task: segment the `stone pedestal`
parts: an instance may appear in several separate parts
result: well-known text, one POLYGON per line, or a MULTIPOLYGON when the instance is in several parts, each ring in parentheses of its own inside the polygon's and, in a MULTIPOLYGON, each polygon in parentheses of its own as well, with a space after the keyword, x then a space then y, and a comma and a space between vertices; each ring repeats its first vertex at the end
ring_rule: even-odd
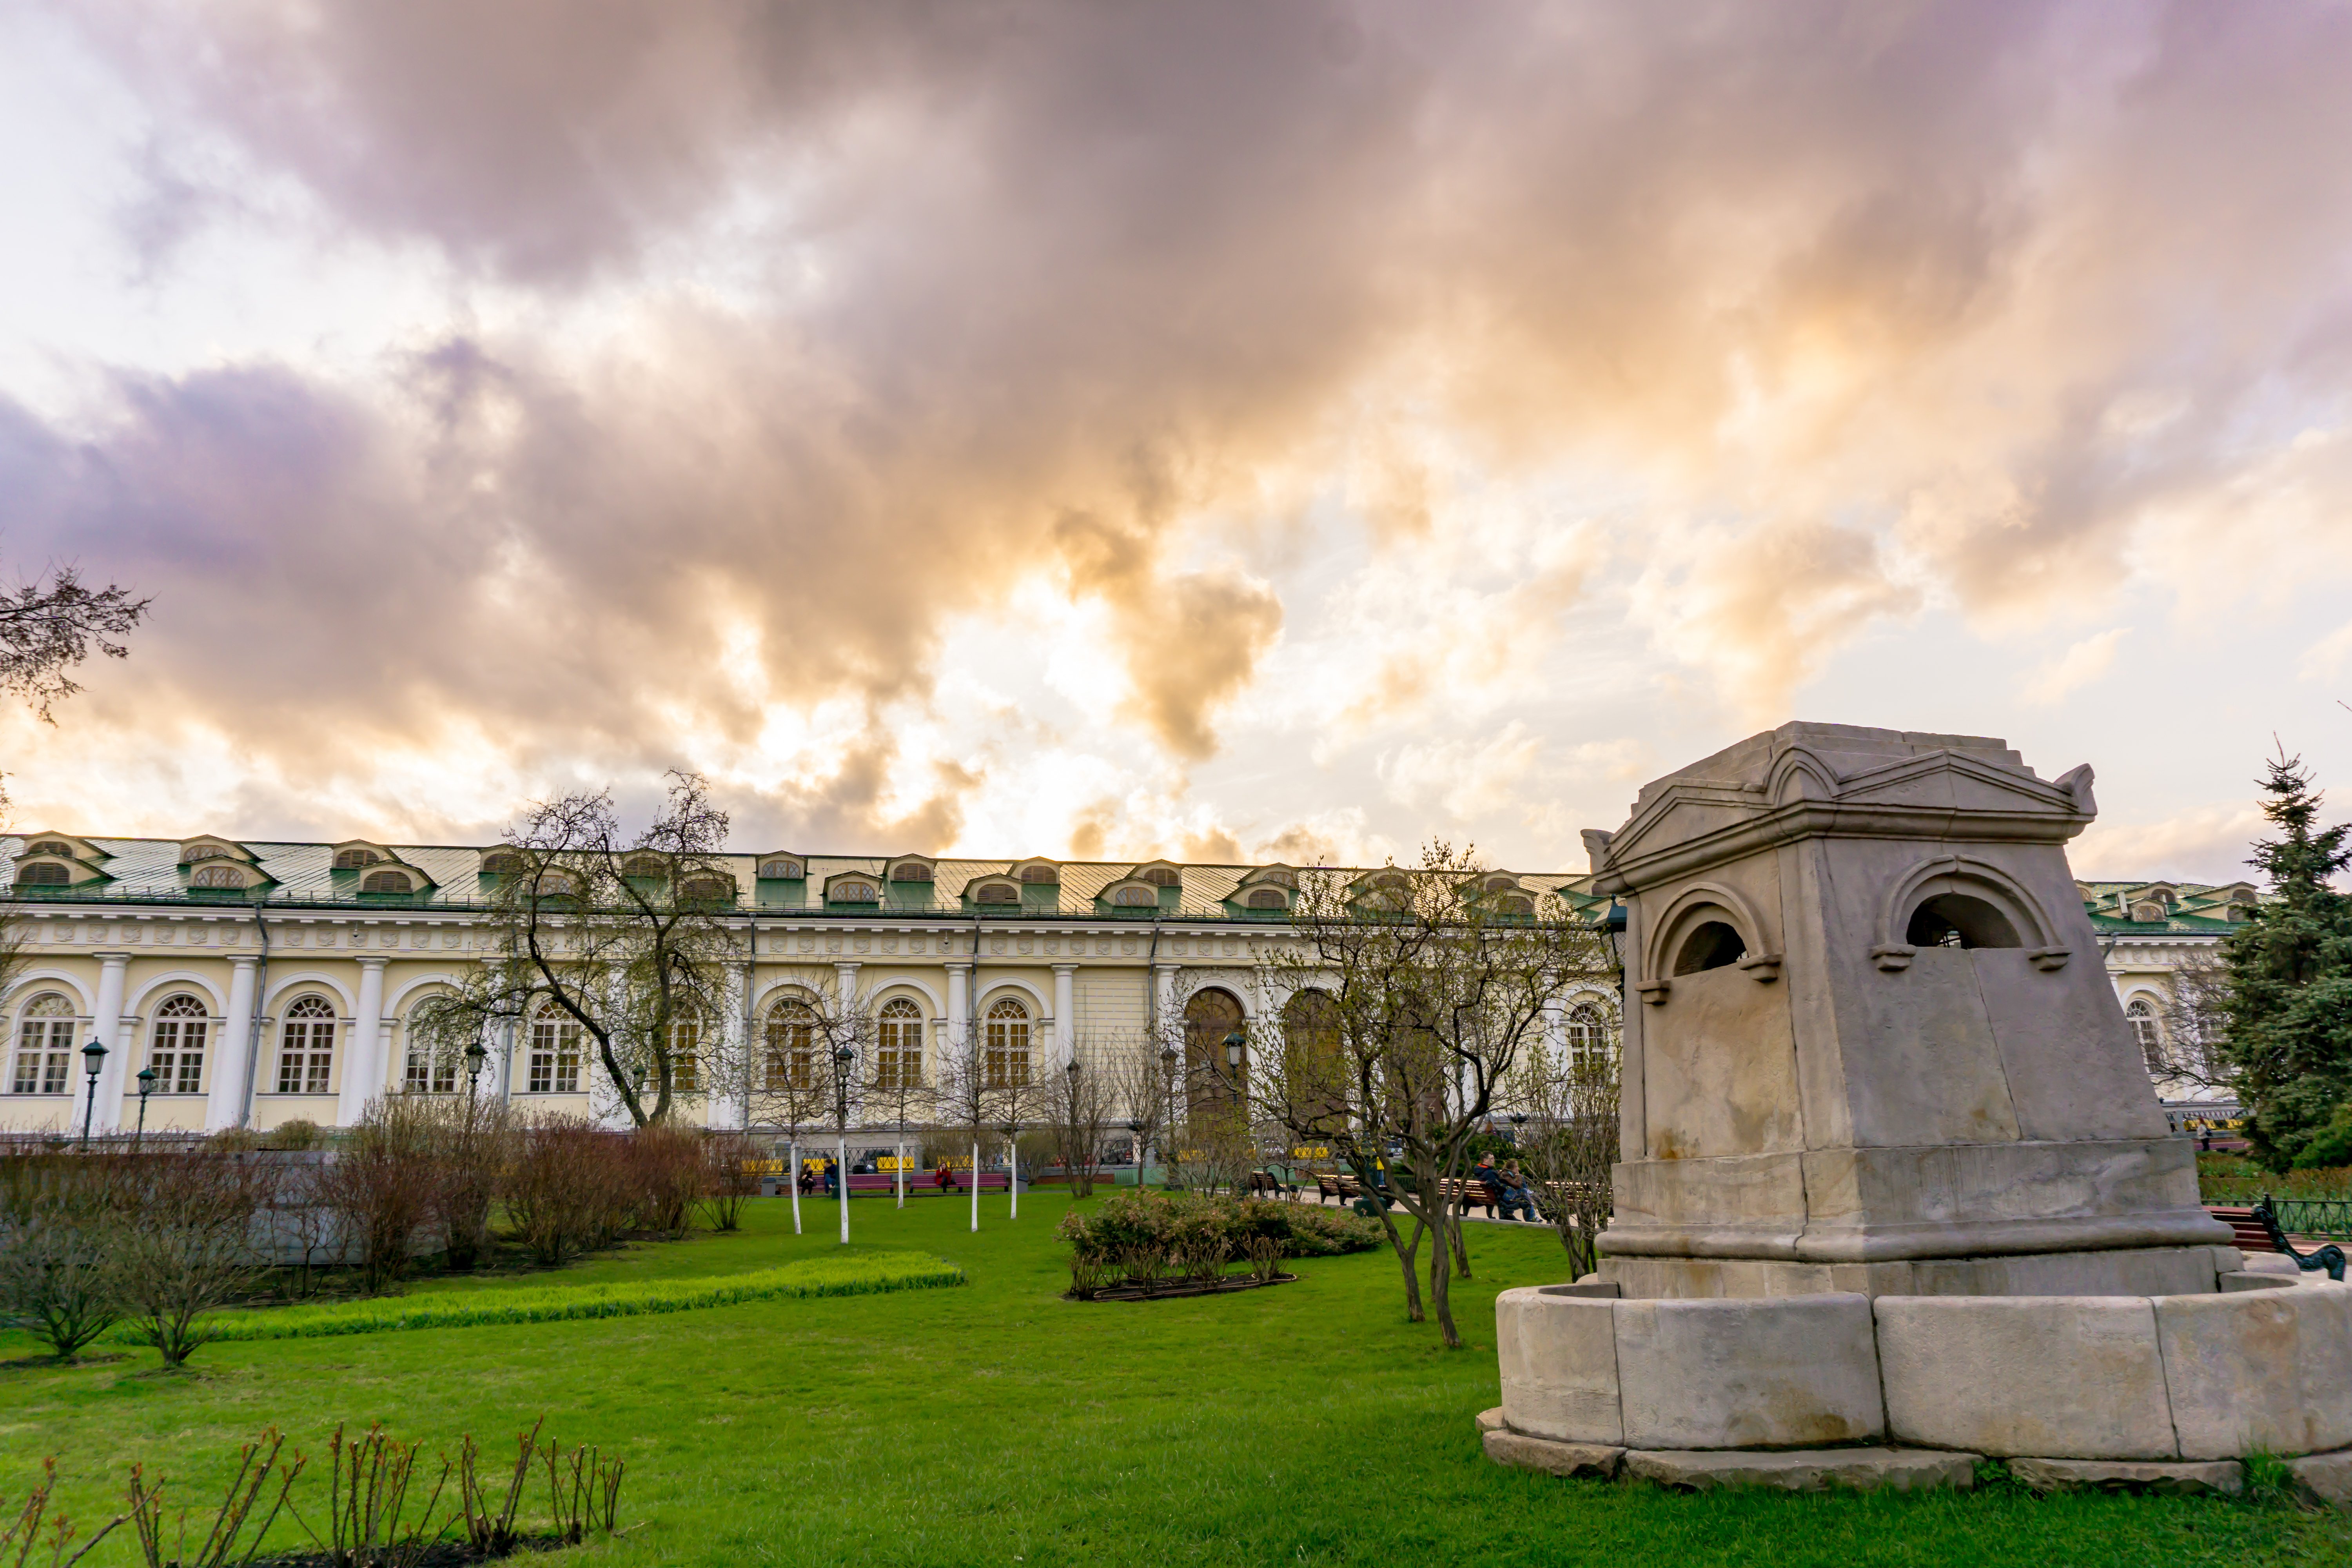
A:
MULTIPOLYGON (((2200 1203, 2191 1145, 2170 1137, 2105 972, 2062 848, 2095 815, 2087 766, 2046 782, 1996 740, 1791 723, 1650 784, 1616 833, 1590 833, 1597 886, 1628 909, 1622 1149, 1598 1274, 1579 1284, 1507 1290, 1496 1300, 1501 1416, 1483 1440, 1497 1461, 1575 1475, 1616 1473, 1676 1484, 1965 1484, 1968 1464, 1907 1459, 1880 1482, 1864 1458, 1916 1450, 2032 1459, 2051 1484, 2219 1485, 2243 1454, 2316 1455, 2352 1447, 2352 1286, 2287 1281, 2252 1268, 2200 1203)), ((2315 1495, 2338 1474, 2313 1463, 2315 1495)))
POLYGON ((2199 1205, 2190 1145, 2167 1137, 2158 1103, 2105 975, 2062 848, 2095 815, 2088 767, 2044 782, 1999 740, 1794 722, 1647 785, 1615 834, 1591 833, 1597 889, 1627 905, 1629 1016, 1625 1021, 1622 1154, 1602 1272, 1636 1295, 1792 1294, 1812 1291, 2211 1291, 2231 1233, 2199 1205), (2088 1254, 2148 1252, 2095 1263, 2088 1254))

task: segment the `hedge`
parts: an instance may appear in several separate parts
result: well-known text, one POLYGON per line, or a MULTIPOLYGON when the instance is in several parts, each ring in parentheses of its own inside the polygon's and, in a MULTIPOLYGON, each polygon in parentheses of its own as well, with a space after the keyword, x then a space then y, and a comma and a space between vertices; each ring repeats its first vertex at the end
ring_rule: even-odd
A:
MULTIPOLYGON (((220 1314, 207 1325, 213 1339, 233 1341, 318 1337, 400 1330, 568 1321, 663 1313, 781 1298, 856 1295, 963 1284, 963 1270, 941 1258, 911 1252, 887 1252, 840 1258, 821 1258, 738 1275, 603 1285, 544 1286, 446 1292, 220 1314)), ((127 1324, 108 1336, 118 1342, 131 1342, 127 1324)))

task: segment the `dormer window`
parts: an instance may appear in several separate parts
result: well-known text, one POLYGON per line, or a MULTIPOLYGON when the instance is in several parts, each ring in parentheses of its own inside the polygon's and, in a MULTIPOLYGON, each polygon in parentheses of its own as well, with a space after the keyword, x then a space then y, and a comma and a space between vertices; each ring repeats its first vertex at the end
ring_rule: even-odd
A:
POLYGON ((534 891, 540 899, 569 898, 576 893, 576 886, 572 878, 567 873, 551 870, 542 872, 534 884, 534 891))
POLYGON ((371 848, 362 847, 340 849, 333 857, 332 868, 338 870, 358 870, 383 860, 386 857, 371 848))
POLYGON ((247 875, 240 868, 231 865, 214 864, 197 868, 191 877, 190 886, 196 889, 236 889, 247 886, 247 875))
POLYGON ((1298 886, 1297 872, 1286 866, 1276 865, 1261 868, 1250 873, 1242 879, 1245 885, 1268 884, 1296 891, 1298 886))
POLYGON ((361 890, 364 893, 408 894, 415 892, 415 885, 406 874, 395 870, 373 871, 363 879, 361 890))
POLYGON ((1155 889, 1148 887, 1126 886, 1114 889, 1111 901, 1115 907, 1157 907, 1158 900, 1155 889))
POLYGON ((2131 905, 2129 911, 2129 919, 2136 922, 2165 922, 2168 918, 2168 910, 2163 902, 2151 899, 2137 902, 2131 905))
POLYGON ((31 843, 25 853, 31 855, 47 855, 68 858, 75 858, 75 849, 73 846, 56 839, 47 839, 31 843))
POLYGON ((1157 887, 1178 887, 1181 881, 1181 874, 1177 868, 1165 866, 1153 866, 1141 868, 1135 873, 1137 879, 1150 883, 1157 887))
POLYGON ((974 901, 982 904, 1016 904, 1020 902, 1020 891, 1017 884, 1008 881, 992 881, 981 884, 973 893, 974 901))
POLYGON ((1495 908, 1498 913, 1505 916, 1528 917, 1535 913, 1534 900, 1523 893, 1510 893, 1496 899, 1495 908))
POLYGON ((935 879, 935 869, 932 863, 919 859, 906 859, 893 864, 888 870, 888 879, 894 883, 932 883, 935 879))
POLYGON ((1287 897, 1280 888, 1267 886, 1250 889, 1244 900, 1244 907, 1257 910, 1282 910, 1287 908, 1287 897))
POLYGON ((769 858, 760 863, 757 874, 760 879, 774 880, 795 880, 804 878, 804 867, 798 860, 783 858, 769 858))
POLYGON ((681 896, 690 900, 714 902, 731 901, 735 896, 735 888, 731 879, 712 873, 687 878, 680 889, 681 896))
POLYGON ((828 901, 841 903, 875 903, 878 901, 878 889, 873 882, 860 879, 853 879, 835 883, 827 891, 828 901))
POLYGON ((20 863, 16 869, 15 885, 21 887, 51 886, 65 886, 70 881, 68 867, 53 862, 20 863))
POLYGON ((1021 883, 1030 885, 1058 885, 1060 879, 1058 867, 1049 863, 1030 863, 1020 868, 1017 874, 1021 883))
POLYGON ((621 869, 623 877, 658 880, 667 878, 669 868, 667 861, 661 856, 650 854, 632 855, 624 860, 621 869))
POLYGON ((489 851, 482 856, 479 865, 480 874, 491 876, 518 875, 524 869, 522 857, 517 852, 507 847, 489 851))
POLYGON ((1484 878, 1480 883, 1481 891, 1490 893, 1511 892, 1519 891, 1519 884, 1516 877, 1506 873, 1497 873, 1484 878))

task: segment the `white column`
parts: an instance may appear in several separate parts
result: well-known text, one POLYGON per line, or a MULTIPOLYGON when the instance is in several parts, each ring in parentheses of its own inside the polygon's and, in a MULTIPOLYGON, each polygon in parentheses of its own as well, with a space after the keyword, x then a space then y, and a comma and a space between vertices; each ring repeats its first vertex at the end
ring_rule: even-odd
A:
MULTIPOLYGON (((836 961, 835 964, 841 1005, 845 1010, 854 1006, 858 992, 858 975, 861 963, 852 961, 836 961)), ((845 1239, 846 1216, 847 1167, 845 1160, 840 1174, 844 1197, 843 1221, 845 1239)), ((853 1095, 848 1107, 849 1113, 854 1116, 858 1114, 860 1108, 853 1095)), ((840 1071, 840 1063, 827 1064, 835 1071, 840 1071)), ((852 1063, 849 1071, 856 1071, 860 1064, 852 1063)))
POLYGON ((751 965, 748 962, 736 970, 735 980, 742 989, 723 1032, 731 1044, 718 1052, 706 1051, 706 1058, 720 1057, 729 1070, 721 1071, 722 1060, 705 1059, 701 1072, 705 1107, 705 1124, 711 1129, 739 1128, 743 1125, 741 1096, 736 1092, 734 1072, 750 1072, 751 1050, 750 999, 753 982, 751 965))
POLYGON ((1075 963, 1057 963, 1053 965, 1054 976, 1055 1038, 1064 1062, 1075 1059, 1076 1043, 1074 990, 1075 963))
POLYGON ((377 1096, 383 1087, 382 1000, 386 960, 381 957, 360 957, 361 979, 356 1016, 352 1026, 342 1069, 337 1112, 338 1126, 348 1127, 357 1124, 368 1100, 377 1096))
POLYGON ((128 1043, 121 1038, 121 1019, 130 954, 98 954, 101 968, 90 1038, 107 1050, 96 1089, 94 1115, 89 1115, 89 1085, 81 1061, 76 1060, 75 1084, 84 1101, 78 1109, 89 1115, 92 1133, 118 1131, 121 1124, 123 1088, 128 1068, 128 1043))
POLYGON ((950 959, 946 963, 948 974, 948 995, 946 1008, 947 1047, 950 1061, 961 1058, 966 1038, 970 1012, 969 982, 972 965, 969 960, 950 959))
POLYGON ((1153 1018, 1163 1037, 1177 1021, 1171 1016, 1173 1008, 1176 977, 1180 965, 1172 962, 1160 962, 1155 964, 1153 1018))
POLYGON ((231 955, 232 971, 226 1018, 220 1037, 210 1044, 210 1083, 207 1094, 205 1129, 215 1132, 239 1124, 246 1098, 247 1057, 253 1028, 257 956, 231 955))
POLYGON ((503 1101, 511 1101, 518 1025, 516 1020, 509 1018, 501 1023, 496 1061, 490 1070, 496 1075, 494 1086, 499 1098, 503 1101))

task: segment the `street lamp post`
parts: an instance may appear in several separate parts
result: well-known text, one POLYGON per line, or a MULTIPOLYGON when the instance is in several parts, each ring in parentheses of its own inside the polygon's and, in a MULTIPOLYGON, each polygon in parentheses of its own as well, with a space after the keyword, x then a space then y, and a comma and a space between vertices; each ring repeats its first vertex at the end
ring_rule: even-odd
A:
POLYGON ((1167 1176, 1165 1143, 1175 1134, 1174 1123, 1178 1079, 1177 1068, 1179 1055, 1173 1046, 1164 1047, 1160 1055, 1162 1070, 1165 1094, 1161 1124, 1161 1151, 1163 1161, 1163 1185, 1167 1176))
POLYGON ((94 1038, 83 1049, 88 1082, 88 1095, 81 1147, 86 1150, 89 1143, 94 1114, 95 1094, 104 1059, 108 1053, 107 1047, 94 1038))
POLYGON ((1144 1182, 1144 1148, 1140 1135, 1145 1124, 1141 1119, 1132 1117, 1125 1123, 1131 1134, 1131 1152, 1137 1170, 1136 1185, 1139 1191, 1144 1182))
POLYGON ((479 1077, 488 1055, 478 1037, 470 1042, 464 1053, 468 1071, 468 1101, 470 1106, 477 1095, 479 1077))
POLYGON ((836 1066, 836 1109, 837 1129, 836 1173, 840 1222, 840 1242, 845 1246, 849 1240, 849 1169, 846 1158, 845 1132, 848 1111, 847 1094, 849 1071, 856 1056, 855 1050, 845 1045, 835 1052, 836 1066))
POLYGON ((1074 1157, 1083 1155, 1090 1174, 1094 1151, 1076 1149, 1076 1134, 1085 1122, 1080 1114, 1079 1098, 1082 1072, 1081 1063, 1074 1056, 1064 1068, 1067 1079, 1068 1096, 1066 1105, 1068 1127, 1071 1133, 1070 1147, 1065 1150, 1066 1176, 1072 1197, 1078 1192, 1078 1178, 1075 1167, 1067 1164, 1074 1157))
POLYGON ((158 1076, 152 1065, 142 1069, 136 1076, 140 1087, 137 1125, 134 1136, 134 1152, 143 1146, 143 1126, 148 1099, 154 1089, 158 1076))

